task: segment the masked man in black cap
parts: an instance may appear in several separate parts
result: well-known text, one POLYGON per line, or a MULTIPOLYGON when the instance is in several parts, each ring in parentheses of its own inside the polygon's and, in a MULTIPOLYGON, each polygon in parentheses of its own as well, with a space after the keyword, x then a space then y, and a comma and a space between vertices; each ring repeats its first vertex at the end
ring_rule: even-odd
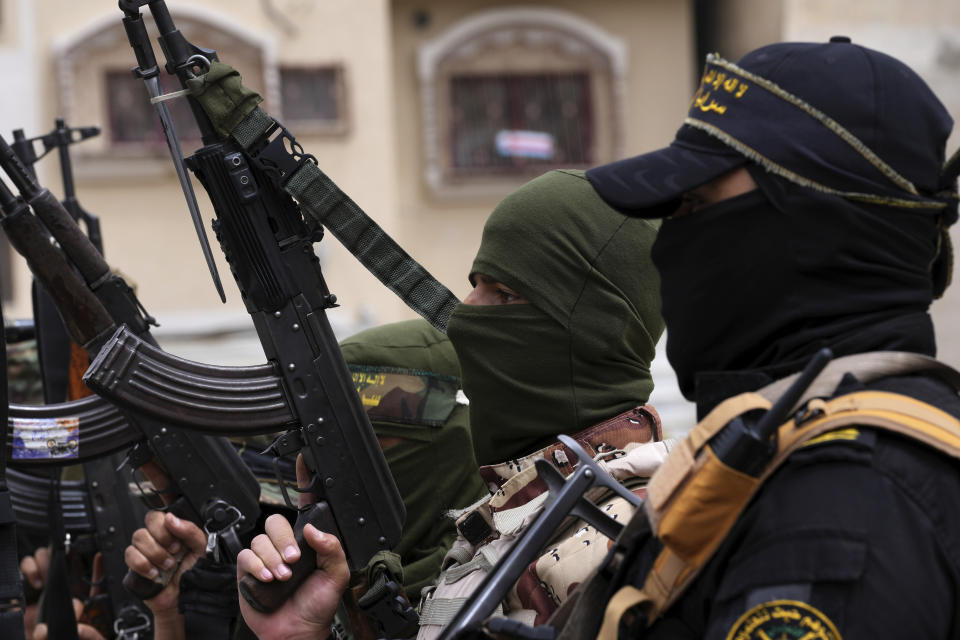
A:
MULTIPOLYGON (((600 637, 711 638, 960 638, 960 511, 953 507, 960 492, 960 405, 958 373, 935 361, 934 331, 927 309, 949 283, 952 255, 946 228, 957 220, 957 156, 943 163, 952 120, 925 83, 902 62, 836 37, 827 44, 777 44, 753 51, 736 64, 711 56, 686 120, 670 148, 590 170, 587 175, 596 192, 612 207, 636 217, 665 218, 653 248, 668 331, 668 354, 685 396, 695 400, 702 418, 693 437, 678 446, 651 481, 646 506, 630 525, 649 519, 659 539, 641 535, 617 557, 625 585, 608 604, 600 637), (760 440, 762 455, 727 466, 713 437, 740 415, 747 426, 782 392, 782 380, 796 373, 825 346, 837 357, 809 388, 814 396, 779 432, 779 440, 760 440), (846 399, 846 425, 832 431, 822 420, 846 399), (826 425, 818 437, 789 440, 804 423, 826 425), (739 498, 742 505, 680 499, 705 495, 739 498), (680 542, 700 536, 699 544, 682 548, 664 534, 667 523, 680 542), (670 521, 667 507, 683 501, 686 516, 670 521), (725 482, 696 482, 705 467, 725 482), (785 450, 773 471, 767 449, 785 450), (883 410, 867 411, 873 401, 889 402, 883 410), (720 423, 711 433, 700 428, 711 421, 720 423)), ((314 622, 322 622, 344 568, 336 542, 311 533, 306 540, 319 554, 314 586, 297 592, 314 622)))
MULTIPOLYGON (((745 402, 778 380, 798 372, 824 346, 836 357, 807 395, 819 396, 779 432, 780 448, 804 422, 831 411, 830 399, 847 398, 851 424, 796 443, 777 469, 743 499, 745 507, 726 534, 701 547, 685 547, 693 523, 678 523, 673 541, 665 503, 692 496, 666 475, 669 459, 654 478, 646 513, 661 541, 655 543, 657 588, 648 583, 650 558, 635 561, 643 568, 626 581, 647 594, 630 601, 626 588, 608 610, 603 637, 692 638, 960 638, 960 512, 954 506, 960 491, 960 421, 957 372, 933 360, 936 348, 928 307, 949 283, 952 255, 947 227, 957 220, 957 156, 945 165, 945 146, 953 121, 919 76, 895 59, 838 37, 825 44, 776 44, 751 52, 735 65, 711 55, 682 129, 668 148, 593 169, 587 174, 597 192, 615 208, 643 217, 664 217, 652 254, 661 276, 662 311, 667 325, 667 353, 685 396, 696 401, 701 423, 686 452, 703 466, 722 449, 701 427, 725 412, 736 415, 729 397, 745 402), (923 407, 923 419, 939 424, 908 436, 881 427, 880 410, 866 411, 878 397, 899 407, 923 407)), ((740 469, 726 474, 732 485, 764 474, 740 469)), ((702 515, 707 504, 687 512, 702 515)))

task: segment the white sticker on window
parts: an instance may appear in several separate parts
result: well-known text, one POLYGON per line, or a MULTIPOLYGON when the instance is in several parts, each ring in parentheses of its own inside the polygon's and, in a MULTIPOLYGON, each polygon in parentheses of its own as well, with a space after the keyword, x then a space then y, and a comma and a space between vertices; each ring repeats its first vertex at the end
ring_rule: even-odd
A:
POLYGON ((34 419, 12 418, 13 434, 13 459, 62 459, 77 458, 79 453, 79 417, 67 417, 63 418, 42 418, 34 419))

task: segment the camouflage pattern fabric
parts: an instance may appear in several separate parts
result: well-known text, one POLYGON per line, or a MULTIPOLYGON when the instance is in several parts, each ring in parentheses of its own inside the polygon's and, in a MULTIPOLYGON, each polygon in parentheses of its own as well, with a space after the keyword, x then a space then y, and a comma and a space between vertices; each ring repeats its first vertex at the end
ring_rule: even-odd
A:
POLYGON ((7 344, 7 367, 9 398, 10 403, 30 405, 44 405, 43 387, 36 340, 31 338, 27 340, 7 344))
MULTIPOLYGON (((395 368, 358 365, 349 365, 355 386, 370 420, 384 423, 443 427, 457 405, 456 396, 460 385, 457 377, 430 372, 395 368)), ((401 434, 408 434, 407 430, 400 429, 401 434)))
MULTIPOLYGON (((424 590, 420 608, 420 628, 416 640, 435 640, 469 596, 475 592, 492 569, 542 511, 547 497, 546 486, 536 472, 535 459, 548 459, 565 477, 573 473, 575 458, 562 444, 556 444, 501 463, 481 467, 480 474, 495 491, 487 498, 456 514, 459 534, 444 560, 444 569, 434 586, 424 590)), ((494 614, 530 625, 543 624, 606 556, 610 541, 600 532, 573 516, 569 516, 552 540, 531 563, 499 604, 494 614)), ((674 441, 661 441, 662 427, 656 410, 648 404, 620 414, 573 436, 601 467, 638 496, 644 497, 646 482, 666 457, 674 441)), ((635 508, 620 496, 612 497, 607 489, 595 488, 584 495, 614 520, 627 521, 635 508)))

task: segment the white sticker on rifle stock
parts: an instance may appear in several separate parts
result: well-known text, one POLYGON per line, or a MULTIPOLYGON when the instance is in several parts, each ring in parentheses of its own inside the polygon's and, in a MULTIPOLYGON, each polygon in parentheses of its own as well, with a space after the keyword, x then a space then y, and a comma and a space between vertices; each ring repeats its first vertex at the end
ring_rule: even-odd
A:
POLYGON ((65 418, 39 418, 35 419, 19 418, 12 418, 13 434, 13 459, 62 459, 77 458, 79 453, 79 417, 67 417, 65 418))

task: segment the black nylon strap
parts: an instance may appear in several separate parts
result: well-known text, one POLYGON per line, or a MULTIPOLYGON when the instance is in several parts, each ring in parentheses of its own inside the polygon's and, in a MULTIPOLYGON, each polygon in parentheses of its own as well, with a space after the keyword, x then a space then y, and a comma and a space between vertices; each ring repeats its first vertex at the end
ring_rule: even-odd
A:
POLYGON ((42 599, 41 620, 48 625, 48 637, 67 640, 78 640, 77 622, 72 602, 72 596, 64 542, 65 530, 62 515, 60 497, 60 468, 52 468, 51 473, 51 487, 49 501, 51 521, 50 533, 51 551, 50 562, 42 599))
POLYGON ((186 638, 202 638, 206 640, 230 640, 234 621, 239 614, 236 577, 236 565, 217 562, 205 557, 199 559, 195 565, 181 576, 179 585, 180 591, 178 602, 178 609, 184 616, 186 638))
POLYGON ((25 636, 23 617, 23 611, 21 609, 6 611, 0 611, 0 631, 5 639, 16 640, 24 640, 25 636))
MULTIPOLYGON (((4 487, 0 492, 0 546, 0 609, 3 609, 3 604, 23 597, 22 587, 16 552, 17 547, 15 525, 9 491, 4 487)), ((1 637, 7 637, 0 632, 1 637)))
POLYGON ((257 162, 260 156, 269 157, 271 167, 283 162, 290 173, 282 179, 277 171, 266 171, 268 175, 300 204, 302 209, 331 232, 367 269, 411 308, 442 332, 446 333, 447 321, 459 299, 415 260, 323 172, 299 146, 286 129, 258 107, 246 116, 230 134, 257 162), (279 131, 280 135, 268 142, 264 141, 279 131))
POLYGON ((407 253, 348 196, 339 189, 328 176, 312 163, 306 163, 286 182, 285 189, 300 203, 301 207, 325 227, 374 275, 410 307, 439 330, 445 333, 448 320, 458 300, 452 293, 407 253))

